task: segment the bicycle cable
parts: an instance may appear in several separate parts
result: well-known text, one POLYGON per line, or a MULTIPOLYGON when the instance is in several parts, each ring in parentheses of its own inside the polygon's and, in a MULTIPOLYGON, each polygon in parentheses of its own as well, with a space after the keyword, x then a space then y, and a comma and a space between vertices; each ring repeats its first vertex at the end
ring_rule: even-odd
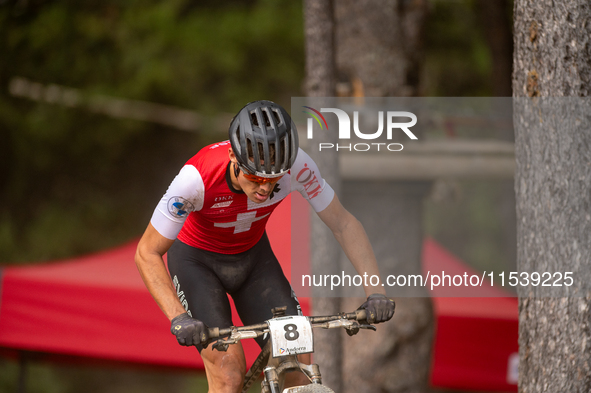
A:
POLYGON ((298 357, 296 354, 295 358, 296 364, 297 364, 299 368, 302 373, 303 374, 307 377, 310 382, 310 383, 314 383, 313 382, 312 378, 308 375, 302 367, 298 359, 298 357))

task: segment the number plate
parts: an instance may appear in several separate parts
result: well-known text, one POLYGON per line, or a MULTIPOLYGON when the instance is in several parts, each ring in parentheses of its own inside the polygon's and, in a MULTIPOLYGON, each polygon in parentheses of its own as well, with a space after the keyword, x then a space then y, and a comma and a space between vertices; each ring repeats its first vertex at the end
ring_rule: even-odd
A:
POLYGON ((311 324, 305 316, 287 316, 268 320, 272 346, 272 356, 276 357, 314 352, 313 351, 313 336, 311 324))

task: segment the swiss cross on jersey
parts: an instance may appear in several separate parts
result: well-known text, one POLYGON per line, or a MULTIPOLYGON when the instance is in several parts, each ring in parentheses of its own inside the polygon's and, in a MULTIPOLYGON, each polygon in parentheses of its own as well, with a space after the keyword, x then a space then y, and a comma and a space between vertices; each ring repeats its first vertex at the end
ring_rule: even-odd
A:
POLYGON ((199 160, 198 154, 194 163, 188 162, 194 165, 201 175, 205 187, 203 206, 201 210, 192 212, 188 217, 178 237, 182 241, 192 246, 211 251, 234 254, 245 251, 254 246, 263 235, 267 221, 279 202, 285 198, 290 192, 290 174, 285 175, 275 185, 272 195, 263 203, 252 202, 245 194, 231 189, 229 183, 228 154, 227 149, 219 148, 214 150, 209 150, 206 161, 199 160))
MULTIPOLYGON (((263 220, 263 229, 268 217, 277 205, 286 195, 279 199, 276 193, 262 204, 258 204, 251 201, 242 193, 235 193, 228 195, 216 196, 216 188, 206 194, 204 208, 200 213, 211 222, 214 228, 219 228, 230 229, 233 235, 250 231, 257 222, 263 220), (212 205, 210 198, 214 200, 212 205), (212 208, 207 208, 210 204, 212 208), (209 199, 207 194, 210 194, 209 199)), ((275 189, 281 188, 279 182, 275 185, 275 189)), ((223 192, 224 187, 222 183, 220 188, 223 192)))

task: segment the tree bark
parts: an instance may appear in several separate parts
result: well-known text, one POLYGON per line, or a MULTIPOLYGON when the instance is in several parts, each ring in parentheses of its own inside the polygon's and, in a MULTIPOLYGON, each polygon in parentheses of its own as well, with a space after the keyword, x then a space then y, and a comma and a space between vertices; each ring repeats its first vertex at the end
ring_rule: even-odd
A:
POLYGON ((306 95, 309 97, 333 97, 335 93, 335 76, 334 30, 333 0, 304 0, 304 9, 306 64, 306 95))
MULTIPOLYGON (((333 6, 332 0, 305 0, 304 5, 305 36, 306 44, 306 96, 311 97, 335 97, 334 27, 333 6)), ((317 330, 315 334, 315 347, 314 362, 320 366, 324 384, 336 391, 342 391, 342 351, 341 336, 333 331, 325 330, 317 330)), ((338 274, 338 262, 340 255, 340 248, 329 228, 321 222, 314 213, 311 220, 311 268, 313 274, 338 274)), ((326 152, 319 154, 315 151, 309 151, 310 156, 317 164, 324 178, 328 182, 338 195, 340 188, 340 179, 337 152, 326 152)), ((321 288, 314 287, 312 291, 312 307, 314 315, 328 315, 341 312, 341 303, 339 297, 331 297, 321 288)), ((336 143, 337 135, 328 135, 328 142, 336 143)), ((328 107, 333 106, 327 103, 328 107)))
POLYGON ((546 391, 567 392, 591 392, 591 298, 588 285, 591 280, 591 201, 591 120, 588 116, 591 110, 588 99, 578 104, 572 99, 558 98, 535 99, 517 98, 515 111, 517 168, 516 179, 518 230, 518 271, 554 274, 572 273, 575 288, 570 288, 572 295, 557 297, 548 292, 540 292, 540 288, 517 287, 520 296, 519 319, 520 368, 519 387, 523 393, 546 391))
POLYGON ((520 361, 519 390, 525 393, 545 391, 552 392, 591 392, 591 273, 591 156, 591 105, 588 97, 591 87, 591 6, 587 0, 541 1, 515 0, 514 41, 515 46, 513 85, 517 167, 515 185, 517 199, 518 245, 518 270, 524 272, 573 272, 574 287, 563 288, 562 297, 556 297, 548 292, 540 292, 540 288, 518 287, 520 361))
POLYGON ((420 66, 423 55, 423 28, 427 12, 427 2, 423 0, 404 1, 380 0, 336 0, 335 5, 336 29, 336 61, 340 81, 347 83, 351 86, 349 95, 360 92, 353 91, 357 81, 362 82, 364 96, 373 97, 402 96, 416 96, 419 92, 419 76, 420 66))
MULTIPOLYGON (((344 95, 375 97, 415 96, 419 94, 419 73, 422 54, 422 32, 427 10, 427 1, 353 0, 337 0, 335 4, 337 68, 340 82, 348 87, 339 91, 344 95)), ((377 333, 362 332, 358 336, 344 339, 344 392, 423 392, 428 390, 428 376, 433 329, 433 319, 430 298, 398 298, 396 314, 391 322, 379 325, 377 333)), ((422 200, 428 189, 428 185, 420 182, 407 182, 403 183, 362 181, 344 183, 343 198, 345 205, 364 225, 376 254, 383 278, 389 274, 400 274, 408 270, 420 273, 421 252, 423 236, 422 223, 422 200)), ((346 310, 358 307, 365 299, 347 298, 344 302, 346 310)))
POLYGON ((514 11, 514 56, 513 95, 520 97, 554 97, 558 96, 589 97, 591 90, 591 25, 589 21, 591 10, 591 4, 584 0, 563 0, 558 2, 550 0, 516 0, 514 11))
MULTIPOLYGON (((398 392, 415 393, 428 391, 428 381, 433 330, 433 317, 430 298, 400 297, 396 299, 396 314, 390 322, 378 325, 376 332, 363 331, 353 337, 344 337, 344 391, 353 393, 398 392)), ((383 279, 389 275, 412 274, 421 274, 421 254, 423 234, 422 202, 430 187, 429 182, 379 182, 357 181, 344 183, 345 203, 364 226, 380 264, 380 272, 383 279)), ((355 298, 345 298, 345 309, 350 310, 359 306, 365 299, 355 298)))

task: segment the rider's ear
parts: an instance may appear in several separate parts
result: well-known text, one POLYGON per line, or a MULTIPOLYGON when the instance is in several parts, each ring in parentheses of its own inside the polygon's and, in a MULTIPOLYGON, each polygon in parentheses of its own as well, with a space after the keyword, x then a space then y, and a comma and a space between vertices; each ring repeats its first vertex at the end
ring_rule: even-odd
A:
POLYGON ((237 161, 235 153, 234 153, 232 148, 230 147, 228 150, 230 160, 233 162, 236 162, 237 161))

